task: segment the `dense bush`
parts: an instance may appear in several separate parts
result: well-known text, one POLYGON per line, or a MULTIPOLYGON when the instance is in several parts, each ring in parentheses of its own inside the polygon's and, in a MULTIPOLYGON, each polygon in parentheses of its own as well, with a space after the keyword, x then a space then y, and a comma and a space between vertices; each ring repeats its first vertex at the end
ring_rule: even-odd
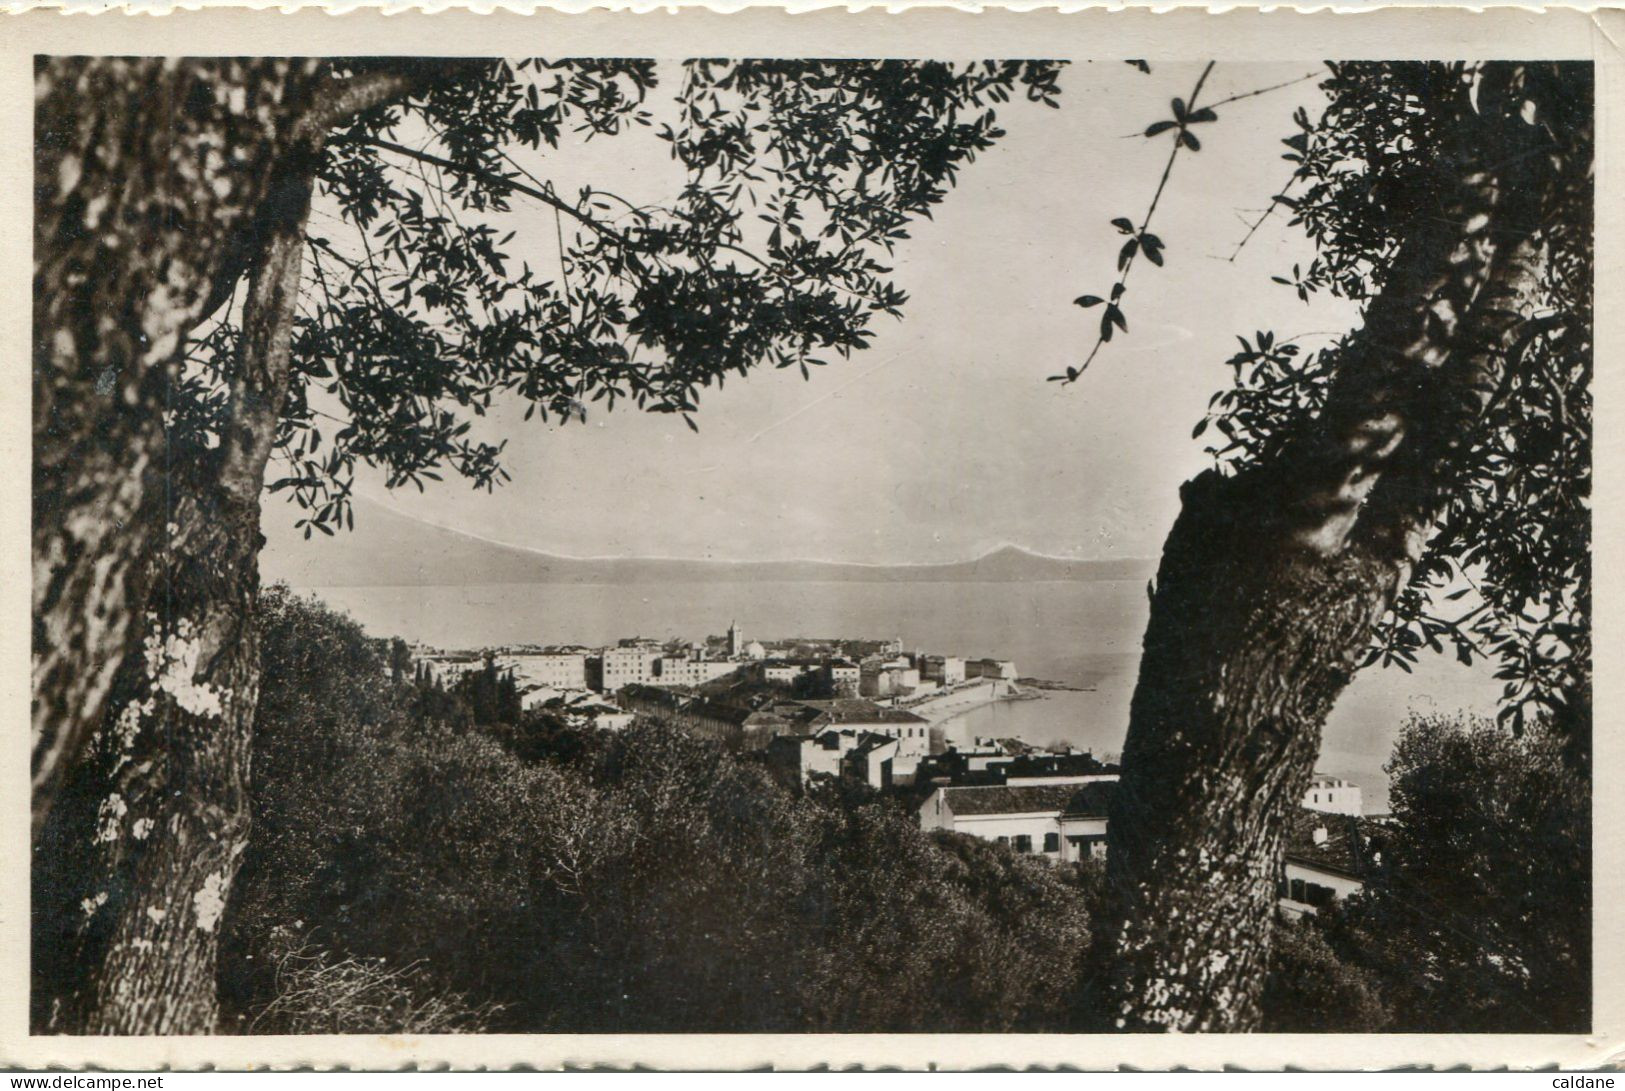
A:
POLYGON ((1262 1031, 1275 1033, 1380 1032, 1388 1029, 1391 1015, 1382 999, 1379 979, 1368 969, 1342 960, 1325 939, 1320 922, 1308 917, 1300 921, 1277 921, 1273 948, 1262 1001, 1263 1016, 1262 1031))
POLYGON ((1368 968, 1381 979, 1397 1030, 1420 1032, 1581 1032, 1589 1029, 1591 984, 1590 780, 1565 738, 1533 728, 1518 737, 1486 721, 1428 715, 1414 719, 1404 730, 1389 763, 1393 817, 1385 829, 1382 865, 1329 931, 1343 957, 1368 968))
MULTIPOLYGON (((263 596, 265 687, 256 728, 253 835, 231 906, 222 963, 222 996, 242 1029, 266 1031, 979 1031, 1079 1029, 1087 1003, 1088 925, 1100 895, 1099 874, 1084 864, 1059 867, 965 836, 922 833, 906 805, 860 786, 821 782, 798 794, 779 785, 760 761, 664 725, 642 722, 619 734, 576 728, 544 712, 480 727, 464 695, 405 682, 393 649, 319 604, 274 588, 263 596)), ((1394 815, 1384 828, 1381 864, 1362 894, 1315 920, 1279 924, 1263 1002, 1268 1031, 1580 1030, 1589 1022, 1589 780, 1556 738, 1533 732, 1518 739, 1489 725, 1428 718, 1407 725, 1390 766, 1394 815)))
POLYGON ((376 990, 343 1030, 376 1030, 390 1012, 430 1012, 445 1025, 520 1031, 1054 1030, 1067 1026, 1089 940, 1083 871, 1050 866, 968 838, 924 835, 911 815, 885 799, 832 786, 796 795, 777 785, 762 764, 664 725, 640 724, 620 733, 579 732, 541 718, 484 732, 463 718, 426 716, 413 686, 393 682, 387 658, 351 621, 274 588, 264 596, 265 695, 256 729, 254 834, 230 912, 221 989, 243 1027, 310 1024, 317 985, 376 990), (304 991, 298 1004, 286 997, 292 981, 304 991))

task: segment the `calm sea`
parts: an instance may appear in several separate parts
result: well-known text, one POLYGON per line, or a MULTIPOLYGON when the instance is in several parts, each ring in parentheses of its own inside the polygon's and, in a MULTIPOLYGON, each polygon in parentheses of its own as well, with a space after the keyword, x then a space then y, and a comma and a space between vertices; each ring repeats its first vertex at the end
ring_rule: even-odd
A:
MULTIPOLYGON (((476 647, 513 643, 609 643, 626 636, 697 638, 723 632, 736 621, 748 638, 810 637, 902 638, 906 647, 955 655, 1012 658, 1022 674, 1094 688, 1088 692, 1052 692, 1045 700, 1001 703, 968 712, 959 726, 967 735, 1013 737, 1041 745, 1062 739, 1104 755, 1121 750, 1147 606, 1143 582, 1009 583, 793 583, 578 585, 570 584, 332 587, 302 588, 357 618, 374 635, 397 635, 443 647, 476 647)), ((1407 709, 1490 711, 1498 688, 1484 669, 1471 670, 1441 658, 1424 661, 1414 674, 1372 670, 1361 675, 1345 694, 1327 727, 1320 768, 1362 785, 1368 811, 1386 807, 1385 762, 1407 709)))

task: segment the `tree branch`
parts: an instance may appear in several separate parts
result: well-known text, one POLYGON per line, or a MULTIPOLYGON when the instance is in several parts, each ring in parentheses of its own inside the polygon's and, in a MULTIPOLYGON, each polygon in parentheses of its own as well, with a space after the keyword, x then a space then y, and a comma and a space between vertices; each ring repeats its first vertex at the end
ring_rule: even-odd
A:
POLYGON ((1422 217, 1395 257, 1393 275, 1367 310, 1365 326, 1350 346, 1324 410, 1312 430, 1290 445, 1276 469, 1289 542, 1327 557, 1340 552, 1357 536, 1363 549, 1406 567, 1417 560, 1437 513, 1439 488, 1454 457, 1489 404, 1527 318, 1515 306, 1538 282, 1541 253, 1536 212, 1549 188, 1527 150, 1535 135, 1533 127, 1505 115, 1465 124, 1460 139, 1466 162, 1494 165, 1467 170, 1462 184, 1435 214, 1422 217))
POLYGON ((499 189, 532 197, 576 220, 596 233, 611 240, 628 249, 636 249, 634 240, 588 216, 550 192, 502 176, 469 164, 462 164, 450 159, 377 138, 364 138, 361 143, 398 154, 472 178, 499 189))
MULTIPOLYGON (((1183 139, 1185 128, 1182 123, 1177 132, 1171 150, 1153 197, 1134 237, 1139 238, 1147 231, 1169 179, 1173 165, 1185 143, 1183 139)), ((1103 332, 1097 339, 1093 347, 1083 363, 1073 372, 1068 372, 1068 382, 1073 381, 1089 367, 1107 341, 1107 335, 1103 332)), ((1204 68, 1192 90, 1186 108, 1193 113, 1196 109, 1198 97, 1215 63, 1210 61, 1204 68)), ((1126 282, 1138 253, 1136 249, 1121 268, 1116 283, 1120 286, 1126 286, 1126 282)), ((1115 305, 1121 293, 1112 295, 1111 303, 1115 305)))
POLYGON ((295 122, 292 132, 295 141, 321 141, 331 129, 374 107, 404 98, 428 85, 433 76, 427 66, 416 64, 404 68, 384 67, 368 69, 322 89, 316 100, 295 122))

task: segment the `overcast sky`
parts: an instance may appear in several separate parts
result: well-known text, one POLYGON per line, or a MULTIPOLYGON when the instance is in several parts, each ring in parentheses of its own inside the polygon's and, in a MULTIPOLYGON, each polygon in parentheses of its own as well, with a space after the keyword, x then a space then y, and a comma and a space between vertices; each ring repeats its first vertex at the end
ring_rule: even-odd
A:
MULTIPOLYGON (((1218 123, 1201 126, 1202 151, 1181 154, 1151 229, 1168 245, 1164 268, 1137 263, 1125 302, 1130 331, 1106 347, 1081 383, 1066 388, 1045 378, 1086 355, 1099 313, 1071 305, 1076 296, 1109 288, 1120 238, 1109 220, 1142 217, 1165 161, 1169 139, 1130 136, 1167 114, 1172 96, 1187 97, 1200 67, 1153 64, 1152 75, 1112 63, 1071 65, 1062 75, 1061 110, 1016 101, 998 111, 1008 135, 962 172, 958 186, 897 254, 896 281, 912 296, 902 321, 881 318, 872 348, 803 380, 794 372, 767 370, 703 396, 695 435, 676 418, 621 410, 562 427, 520 422, 521 406, 503 406, 481 429, 507 438, 511 483, 488 496, 451 481, 424 494, 385 491, 378 476, 364 475, 359 493, 409 516, 495 540, 566 555, 742 559, 799 557, 876 563, 956 561, 1009 542, 1046 554, 1091 558, 1155 556, 1177 509, 1177 485, 1207 464, 1191 432, 1211 393, 1226 383, 1236 334, 1271 328, 1317 345, 1350 325, 1353 313, 1335 301, 1306 306, 1269 278, 1311 255, 1306 240, 1277 213, 1232 263, 1226 260, 1291 169, 1280 157, 1294 107, 1319 103, 1315 80, 1220 107, 1218 123)), ((540 158, 534 169, 567 193, 589 179, 639 199, 669 197, 681 179, 661 143, 643 132, 540 158)), ((1201 96, 1206 103, 1316 71, 1307 64, 1218 65, 1201 96)), ((273 553, 288 548, 296 509, 270 497, 265 519, 273 553)), ((553 217, 528 209, 518 216, 519 247, 553 245, 553 217)), ((675 83, 673 66, 665 66, 657 100, 675 83)))

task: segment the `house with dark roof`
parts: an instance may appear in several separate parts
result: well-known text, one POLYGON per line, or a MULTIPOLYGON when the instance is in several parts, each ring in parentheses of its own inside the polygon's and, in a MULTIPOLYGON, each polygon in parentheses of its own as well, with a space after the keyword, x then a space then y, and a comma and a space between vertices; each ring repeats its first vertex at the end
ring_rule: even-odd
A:
POLYGON ((1101 774, 1042 784, 939 787, 925 800, 919 811, 922 830, 943 829, 1010 845, 1018 853, 1040 855, 1062 862, 1104 858, 1107 808, 1117 780, 1116 774, 1101 774))
POLYGON ((890 788, 894 782, 894 765, 898 750, 897 739, 863 730, 828 728, 816 734, 778 735, 767 744, 767 760, 788 783, 800 785, 821 774, 864 783, 878 789, 890 788))
POLYGON ((919 760, 931 754, 932 742, 930 721, 906 710, 882 706, 870 700, 858 698, 837 698, 825 700, 804 700, 782 701, 773 705, 773 712, 796 723, 798 732, 815 735, 829 729, 851 730, 879 735, 896 740, 899 746, 893 761, 893 777, 900 783, 912 783, 919 760))
POLYGON ((1315 912, 1360 890, 1371 871, 1381 863, 1382 829, 1375 823, 1356 815, 1322 812, 1303 806, 1289 816, 1283 864, 1277 879, 1277 891, 1283 911, 1294 917, 1315 912))
POLYGON ((646 685, 631 685, 622 688, 617 695, 617 702, 626 710, 676 724, 696 734, 713 738, 728 744, 763 748, 773 736, 797 731, 795 721, 767 708, 752 709, 701 696, 681 687, 671 689, 646 685))
MULTIPOLYGON (((1014 784, 940 786, 918 809, 922 830, 948 830, 1010 845, 1017 852, 1041 855, 1060 862, 1105 858, 1108 806, 1118 778, 1114 773, 1014 784)), ((1293 917, 1313 912, 1359 891, 1373 868, 1381 864, 1382 831, 1379 825, 1361 817, 1296 808, 1289 817, 1283 865, 1277 880, 1281 909, 1293 917)))

